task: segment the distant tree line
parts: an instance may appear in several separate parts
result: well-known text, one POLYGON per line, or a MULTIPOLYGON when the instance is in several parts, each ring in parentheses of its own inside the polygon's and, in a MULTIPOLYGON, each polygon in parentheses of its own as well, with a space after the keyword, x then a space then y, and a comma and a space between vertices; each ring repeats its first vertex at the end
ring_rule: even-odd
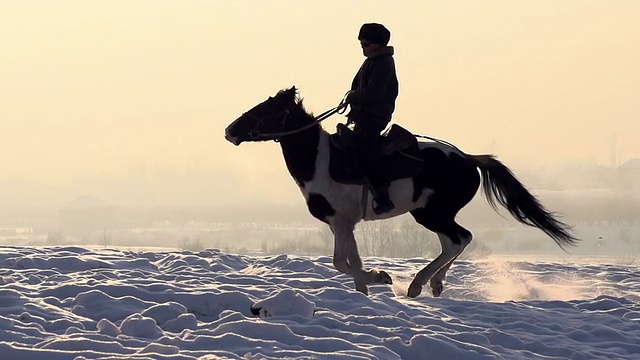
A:
MULTIPOLYGON (((411 221, 404 221, 397 227, 393 221, 367 221, 358 224, 355 231, 355 236, 358 243, 358 248, 361 256, 375 256, 397 258, 435 258, 441 251, 440 242, 435 234, 421 226, 411 221)), ((315 236, 307 236, 296 238, 287 238, 271 242, 271 244, 263 243, 262 250, 268 254, 332 255, 334 239, 328 226, 323 226, 316 230, 315 236)), ((460 257, 461 259, 470 258, 485 258, 491 254, 491 249, 480 241, 475 240, 468 246, 460 257)))

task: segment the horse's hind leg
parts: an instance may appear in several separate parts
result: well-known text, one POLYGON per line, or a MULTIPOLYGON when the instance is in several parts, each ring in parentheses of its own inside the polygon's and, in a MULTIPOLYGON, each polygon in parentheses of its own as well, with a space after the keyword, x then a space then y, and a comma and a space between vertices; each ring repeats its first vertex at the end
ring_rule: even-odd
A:
POLYGON ((428 212, 414 211, 412 214, 418 223, 437 233, 441 243, 442 250, 441 254, 431 261, 428 265, 418 272, 409 286, 408 297, 416 297, 421 293, 424 285, 429 281, 434 296, 440 296, 443 290, 443 282, 449 269, 453 262, 471 241, 471 233, 457 224, 452 218, 447 223, 434 224, 429 216, 428 212))
POLYGON ((439 297, 443 291, 444 287, 443 283, 446 277, 447 272, 453 263, 458 257, 462 251, 457 255, 447 264, 437 271, 435 275, 429 281, 433 296, 435 297, 439 297))
POLYGON ((456 244, 449 235, 438 233, 442 243, 447 245, 443 246, 441 254, 434 259, 425 267, 417 273, 410 285, 408 291, 408 297, 417 297, 422 291, 423 286, 428 282, 431 281, 432 291, 435 296, 439 296, 443 290, 443 286, 442 282, 448 269, 457 256, 461 253, 464 248, 463 244, 456 244), (435 274, 439 274, 438 278, 435 274))
MULTIPOLYGON (((445 280, 447 272, 453 263, 470 243, 472 239, 472 234, 466 229, 456 224, 458 228, 457 235, 458 239, 460 239, 462 247, 456 256, 448 263, 439 270, 430 280, 430 285, 432 289, 432 293, 435 297, 439 297, 443 290, 443 281, 445 280)), ((446 237, 439 237, 442 249, 444 250, 446 246, 451 246, 451 241, 446 237)))

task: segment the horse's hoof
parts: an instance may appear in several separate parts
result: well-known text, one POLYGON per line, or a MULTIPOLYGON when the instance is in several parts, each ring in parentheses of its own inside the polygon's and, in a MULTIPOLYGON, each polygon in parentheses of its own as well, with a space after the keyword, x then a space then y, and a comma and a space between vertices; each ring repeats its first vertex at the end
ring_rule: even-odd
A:
POLYGON ((389 284, 389 285, 393 284, 392 278, 391 277, 387 272, 383 271, 379 271, 377 275, 376 276, 376 283, 381 284, 389 284))
POLYGON ((356 291, 363 293, 364 295, 368 295, 368 288, 365 284, 364 286, 356 286, 356 291))
POLYGON ((411 298, 415 298, 415 297, 419 296, 422 290, 422 286, 418 285, 419 286, 415 286, 411 285, 408 290, 407 296, 411 298))
POLYGON ((440 297, 441 293, 442 293, 444 288, 442 283, 440 283, 440 284, 436 286, 432 286, 432 293, 434 297, 440 297))

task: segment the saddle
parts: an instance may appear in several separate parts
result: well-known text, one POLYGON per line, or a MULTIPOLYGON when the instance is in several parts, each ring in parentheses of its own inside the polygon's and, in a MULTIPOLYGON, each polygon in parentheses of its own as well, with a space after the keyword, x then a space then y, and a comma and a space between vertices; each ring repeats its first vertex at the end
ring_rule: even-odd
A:
MULTIPOLYGON (((390 181, 412 177, 418 174, 424 165, 416 137, 410 132, 399 125, 394 124, 382 136, 379 146, 379 162, 380 168, 390 181)), ((346 184, 356 184, 360 185, 365 183, 365 175, 359 162, 356 150, 356 135, 346 124, 338 124, 336 133, 330 135, 330 160, 329 171, 331 176, 335 181, 346 184)))

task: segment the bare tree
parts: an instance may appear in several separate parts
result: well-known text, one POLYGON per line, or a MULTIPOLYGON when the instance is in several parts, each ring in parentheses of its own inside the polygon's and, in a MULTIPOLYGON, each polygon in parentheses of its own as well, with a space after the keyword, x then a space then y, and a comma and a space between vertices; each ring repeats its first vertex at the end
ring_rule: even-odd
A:
POLYGON ((401 256, 404 257, 421 257, 423 256, 432 257, 436 256, 439 249, 439 242, 436 235, 420 225, 406 220, 399 228, 400 237, 404 244, 403 248, 406 249, 401 256))
POLYGON ((104 229, 100 235, 99 234, 98 240, 98 244, 103 245, 101 246, 106 247, 112 244, 113 237, 112 236, 112 232, 105 230, 104 229))
POLYGON ((398 257, 400 252, 398 244, 397 234, 390 221, 380 221, 378 224, 377 230, 375 238, 376 240, 375 255, 381 256, 394 257, 398 257))
POLYGON ((359 246, 360 251, 362 256, 370 256, 374 255, 375 249, 375 239, 377 226, 377 222, 373 221, 366 221, 358 224, 355 230, 355 235, 357 240, 361 242, 361 246, 359 246))
POLYGON ((195 238, 191 238, 187 236, 183 236, 179 241, 178 244, 180 249, 184 250, 195 251, 199 251, 205 249, 205 247, 200 240, 201 239, 195 238))
POLYGON ((46 243, 47 242, 48 245, 61 245, 65 243, 66 241, 66 235, 63 233, 59 231, 48 232, 46 243))
POLYGON ((318 236, 320 240, 320 241, 327 250, 332 249, 332 248, 334 244, 334 238, 333 234, 331 230, 328 226, 321 226, 317 231, 318 236))

